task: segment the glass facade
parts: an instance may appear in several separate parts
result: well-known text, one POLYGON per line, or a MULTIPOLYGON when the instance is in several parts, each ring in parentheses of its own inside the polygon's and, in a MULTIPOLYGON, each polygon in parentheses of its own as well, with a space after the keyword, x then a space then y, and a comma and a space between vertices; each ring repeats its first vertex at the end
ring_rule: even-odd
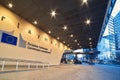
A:
POLYGON ((110 54, 110 59, 113 60, 117 57, 116 56, 115 49, 116 51, 115 42, 115 37, 114 24, 113 19, 114 21, 114 17, 110 16, 110 18, 108 24, 108 30, 109 36, 108 34, 109 38, 109 42, 110 54))
POLYGON ((114 26, 115 34, 116 36, 115 35, 116 41, 116 49, 119 50, 120 50, 120 12, 115 16, 114 21, 114 26))
POLYGON ((110 49, 109 40, 109 36, 103 36, 99 44, 98 45, 98 49, 100 52, 100 54, 98 56, 99 59, 105 60, 108 59, 106 60, 110 59, 110 49))
MULTIPOLYGON (((116 0, 116 2, 114 6, 111 14, 108 14, 107 15, 107 16, 110 15, 109 19, 108 16, 106 19, 109 21, 104 23, 106 23, 104 30, 102 29, 103 34, 100 38, 100 42, 99 40, 97 48, 100 52, 100 53, 98 57, 99 59, 106 60, 116 60, 120 61, 120 10, 119 6, 120 4, 120 0, 116 0)), ((108 12, 109 13, 109 11, 111 11, 111 5, 110 8, 107 9, 110 9, 108 12)))
POLYGON ((116 51, 116 60, 120 61, 120 11, 114 18, 114 22, 113 20, 114 24, 114 28, 115 34, 115 39, 116 51))
POLYGON ((101 52, 99 56, 97 56, 101 59, 106 60, 114 60, 116 57, 116 53, 115 52, 116 48, 115 43, 115 35, 114 26, 112 25, 114 25, 113 21, 114 19, 111 15, 108 21, 108 23, 106 27, 100 42, 99 42, 98 46, 98 50, 101 52))

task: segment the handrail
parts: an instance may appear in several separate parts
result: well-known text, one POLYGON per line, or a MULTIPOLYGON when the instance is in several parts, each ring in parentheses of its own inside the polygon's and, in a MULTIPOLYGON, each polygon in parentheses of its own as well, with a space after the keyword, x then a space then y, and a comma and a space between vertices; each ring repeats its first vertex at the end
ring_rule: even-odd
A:
POLYGON ((30 69, 31 62, 32 64, 35 63, 36 65, 36 69, 38 69, 38 67, 40 64, 43 68, 44 68, 46 64, 49 69, 49 63, 45 62, 38 61, 26 60, 18 59, 4 58, 0 58, 0 61, 2 61, 2 64, 1 71, 4 71, 5 64, 6 60, 8 62, 16 62, 16 70, 18 70, 19 66, 20 61, 21 62, 28 63, 27 66, 28 64, 28 69, 30 69), (41 64, 42 64, 43 65, 41 65, 41 64))
POLYGON ((17 59, 5 58, 0 58, 0 61, 12 61, 16 62, 16 61, 21 62, 25 62, 38 63, 44 63, 49 64, 46 62, 37 61, 27 60, 17 59))

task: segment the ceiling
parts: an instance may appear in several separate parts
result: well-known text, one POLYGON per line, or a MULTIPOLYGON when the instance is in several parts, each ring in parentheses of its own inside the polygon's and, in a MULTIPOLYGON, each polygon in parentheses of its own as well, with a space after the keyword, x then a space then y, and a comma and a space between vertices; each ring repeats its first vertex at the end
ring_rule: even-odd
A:
POLYGON ((10 1, 13 5, 13 8, 9 10, 11 10, 28 21, 32 23, 35 19, 36 20, 39 22, 35 26, 48 33, 48 31, 51 31, 51 35, 50 33, 49 35, 55 38, 59 37, 60 38, 59 41, 63 43, 64 40, 65 42, 64 44, 70 47, 70 48, 77 49, 82 47, 83 48, 96 48, 98 41, 102 25, 107 7, 109 0, 88 0, 88 3, 86 4, 82 4, 82 0, 0 0, 0 3, 4 6, 8 8, 8 4, 10 1), (51 10, 55 10, 57 14, 56 17, 52 18, 50 14, 51 10), (85 24, 86 19, 90 19, 91 21, 91 23, 89 25, 85 24), (63 26, 65 25, 69 28, 67 30, 63 30, 63 26), (73 34, 73 37, 70 37, 71 34, 73 34), (91 40, 88 39, 91 38, 91 40), (77 42, 74 41, 77 40, 77 42), (92 44, 89 43, 91 42, 92 44))

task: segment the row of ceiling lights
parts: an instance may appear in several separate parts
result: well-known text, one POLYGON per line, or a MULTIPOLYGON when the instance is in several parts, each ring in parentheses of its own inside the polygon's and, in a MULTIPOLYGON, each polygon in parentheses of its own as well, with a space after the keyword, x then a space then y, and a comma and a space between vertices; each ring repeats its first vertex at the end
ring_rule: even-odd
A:
MULTIPOLYGON (((52 17, 56 17, 57 14, 55 10, 51 10, 51 14, 50 12, 51 16, 52 17)), ((91 22, 90 18, 89 20, 88 18, 85 22, 86 25, 89 25, 91 22)), ((67 30, 69 28, 65 25, 64 24, 63 30, 67 30)), ((87 4, 87 0, 83 0, 82 5, 85 4, 87 4)), ((92 42, 88 43, 90 44, 90 47, 92 47, 92 42)), ((70 36, 72 39, 73 35, 73 34, 71 34, 70 36)), ((51 34, 51 31, 48 31, 49 34, 51 34)), ((61 38, 57 37, 58 40, 61 38)), ((81 44, 77 43, 78 46, 81 44)), ((76 42, 77 42, 77 40, 73 41, 76 42)), ((65 43, 65 41, 62 42, 65 43)), ((69 46, 69 45, 70 44, 66 45, 69 46)), ((90 39, 91 41, 91 38, 90 39)), ((81 46, 80 47, 81 49, 81 46)))
MULTIPOLYGON (((55 10, 51 10, 51 13, 50 14, 52 18, 55 18, 57 14, 55 10)), ((90 19, 86 19, 86 21, 84 22, 86 25, 90 25, 91 21, 90 19)), ((82 0, 82 5, 85 4, 87 5, 87 0, 82 0)), ((14 4, 10 3, 8 4, 9 8, 12 8, 14 6, 12 5, 14 4)), ((63 30, 67 30, 69 28, 65 25, 64 24, 63 30)), ((82 48, 82 45, 81 47, 79 42, 78 44, 76 39, 75 41, 74 39, 75 44, 76 42, 79 47, 80 46, 80 48, 82 48)), ((38 24, 37 20, 36 20, 33 22, 36 26, 38 24)), ((92 42, 89 42, 90 48, 92 48, 92 42)), ((72 34, 70 35, 71 39, 74 35, 72 34)), ((49 31, 47 32, 50 34, 53 32, 49 31)), ((89 41, 93 40, 91 39, 93 38, 89 38, 89 41)), ((58 41, 60 38, 61 37, 57 37, 58 41)), ((64 40, 63 43, 66 43, 64 40)), ((70 47, 69 43, 67 46, 69 46, 70 47)), ((71 48, 72 48, 73 47, 71 47, 71 48)))

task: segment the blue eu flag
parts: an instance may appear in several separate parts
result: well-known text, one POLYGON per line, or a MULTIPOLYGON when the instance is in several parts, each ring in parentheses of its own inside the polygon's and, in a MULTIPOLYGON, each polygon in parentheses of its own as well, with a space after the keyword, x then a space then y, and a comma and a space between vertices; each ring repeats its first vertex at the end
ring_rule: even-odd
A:
POLYGON ((16 45, 17 43, 17 37, 4 33, 2 33, 2 37, 1 42, 9 44, 16 45))

